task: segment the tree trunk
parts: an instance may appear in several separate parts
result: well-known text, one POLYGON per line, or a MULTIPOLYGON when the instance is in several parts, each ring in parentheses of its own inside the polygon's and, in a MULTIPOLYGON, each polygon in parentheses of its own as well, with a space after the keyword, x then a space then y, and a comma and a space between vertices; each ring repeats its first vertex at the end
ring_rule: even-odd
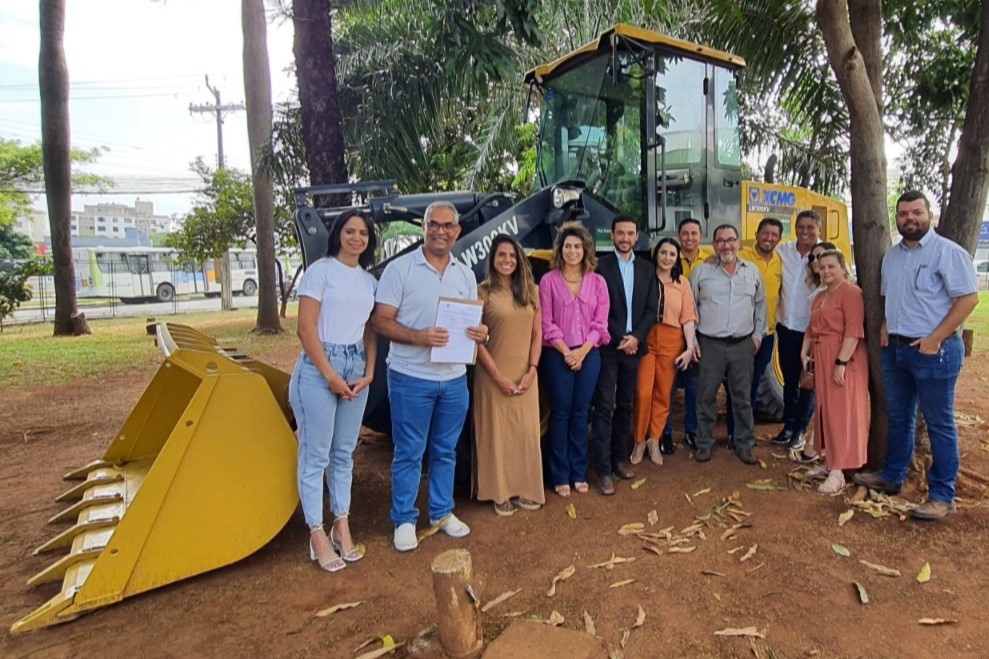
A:
POLYGON ((221 311, 233 311, 233 291, 230 252, 229 254, 229 250, 220 257, 214 260, 215 271, 219 274, 218 281, 221 292, 221 311))
POLYGON ((249 149, 251 156, 252 181, 256 232, 258 277, 258 306, 255 333, 276 333, 281 331, 275 280, 274 209, 272 180, 258 168, 257 157, 261 147, 270 140, 272 128, 271 80, 267 44, 266 19, 263 0, 242 0, 242 27, 244 42, 243 58, 249 149))
POLYGON ((90 333, 84 315, 78 313, 75 286, 75 271, 71 246, 71 156, 69 111, 68 107, 69 79, 63 44, 65 10, 64 0, 40 0, 40 38, 39 75, 44 179, 54 261, 55 314, 54 336, 70 336, 90 333))
POLYGON ((882 0, 848 0, 849 21, 853 40, 863 59, 865 68, 881 120, 884 113, 884 107, 882 95, 883 81, 882 30, 882 0))
MULTIPOLYGON (((311 185, 348 182, 348 175, 345 162, 345 151, 340 110, 338 101, 331 25, 330 0, 293 0, 294 51, 300 103, 301 133, 311 185)), ((341 199, 317 200, 317 204, 349 205, 350 199, 345 196, 341 199)))
POLYGON ((983 0, 981 8, 981 31, 970 85, 965 117, 958 146, 958 153, 952 168, 950 195, 937 230, 940 234, 954 241, 974 255, 989 190, 989 0, 983 0))
MULTIPOLYGON (((855 259, 859 284, 863 291, 866 313, 866 339, 869 357, 872 418, 869 445, 869 461, 872 466, 878 466, 885 457, 887 442, 887 418, 878 339, 884 318, 884 308, 880 295, 880 276, 882 257, 890 245, 886 196, 886 160, 884 146, 884 126, 875 94, 882 84, 872 84, 862 52, 876 53, 872 45, 863 51, 857 48, 849 21, 849 10, 845 0, 817 0, 817 20, 825 42, 829 60, 849 109, 852 218, 855 259)), ((881 12, 863 7, 865 1, 858 1, 856 20, 881 21, 881 12)), ((881 28, 859 25, 856 33, 878 38, 881 28)), ((879 8, 880 0, 873 0, 872 4, 879 8)))

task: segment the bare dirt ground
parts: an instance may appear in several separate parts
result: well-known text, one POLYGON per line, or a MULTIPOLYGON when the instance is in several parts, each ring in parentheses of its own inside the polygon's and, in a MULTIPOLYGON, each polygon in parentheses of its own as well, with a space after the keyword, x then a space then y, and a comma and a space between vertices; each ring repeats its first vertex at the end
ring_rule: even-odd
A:
MULTIPOLYGON (((799 490, 758 491, 745 486, 764 478, 785 489, 793 463, 773 457, 774 450, 762 442, 756 450, 768 469, 744 467, 721 445, 708 465, 695 464, 683 447, 661 467, 641 465, 636 474, 647 481, 635 490, 623 481, 616 496, 574 495, 576 520, 565 514, 565 501, 549 493, 543 510, 498 519, 489 505, 458 498, 458 513, 474 530, 464 541, 434 534, 408 555, 391 549, 389 476, 390 442, 382 439, 362 445, 357 451, 352 529, 367 546, 367 558, 337 574, 320 573, 307 559, 306 530, 299 512, 271 544, 239 564, 137 596, 57 627, 14 636, 5 630, 58 591, 54 584, 30 590, 24 582, 52 559, 30 553, 57 531, 45 521, 62 508, 52 499, 65 489, 61 474, 100 455, 151 377, 152 371, 122 373, 55 388, 13 388, 0 392, 0 538, 2 634, 0 656, 355 656, 354 649, 370 637, 389 634, 401 643, 435 621, 429 569, 430 560, 442 550, 463 546, 472 552, 477 594, 485 602, 510 589, 522 592, 483 615, 485 636, 493 639, 517 614, 546 620, 554 609, 565 617, 564 627, 584 630, 583 612, 593 617, 598 635, 608 648, 618 648, 640 605, 646 613, 645 625, 632 631, 623 652, 625 657, 829 657, 989 657, 987 542, 989 519, 984 478, 989 474, 988 425, 970 417, 989 419, 989 353, 969 359, 957 392, 963 466, 970 474, 959 482, 960 513, 940 524, 923 524, 894 517, 875 519, 859 512, 841 528, 837 521, 854 489, 837 498, 799 490), (712 516, 691 553, 649 553, 639 537, 618 535, 620 526, 640 521, 649 533, 671 526, 679 532, 737 490, 750 527, 738 530, 736 541, 721 541, 724 527, 712 516), (715 637, 716 629, 752 626, 765 633, 765 640, 715 637), (545 594, 554 575, 573 564, 577 572, 550 598, 545 594), (323 618, 313 618, 316 611, 341 602, 364 601, 364 605, 323 618), (637 559, 610 570, 587 568, 613 555, 637 559), (860 559, 901 570, 900 578, 880 576, 860 559), (943 626, 920 626, 921 618, 945 618, 957 621, 943 626), (860 605, 853 581, 866 587, 871 602, 860 605), (933 577, 922 585, 915 578, 927 562, 933 577), (850 559, 833 552, 833 542, 850 549, 850 559), (744 563, 739 558, 756 543, 756 553, 744 563), (655 509, 659 521, 651 527, 646 518, 655 509), (610 584, 630 579, 635 582, 615 589, 610 584)), ((267 356, 287 371, 295 353, 267 356)), ((756 433, 768 440, 779 426, 759 425, 756 433)), ((924 496, 913 482, 904 497, 917 502, 924 496)))

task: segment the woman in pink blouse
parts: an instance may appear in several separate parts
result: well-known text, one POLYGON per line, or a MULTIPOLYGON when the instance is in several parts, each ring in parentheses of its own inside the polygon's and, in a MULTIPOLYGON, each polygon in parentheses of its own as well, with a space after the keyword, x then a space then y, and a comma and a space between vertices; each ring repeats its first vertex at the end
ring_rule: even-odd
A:
POLYGON ((610 342, 607 326, 609 299, 605 279, 593 271, 596 266, 595 245, 590 233, 579 222, 569 222, 561 226, 554 242, 551 270, 540 281, 539 290, 542 321, 543 344, 553 349, 543 351, 541 362, 542 373, 541 380, 549 398, 551 415, 549 428, 550 444, 549 469, 556 493, 564 498, 571 495, 571 484, 578 493, 587 493, 588 450, 587 445, 588 414, 600 369, 599 347, 610 342))

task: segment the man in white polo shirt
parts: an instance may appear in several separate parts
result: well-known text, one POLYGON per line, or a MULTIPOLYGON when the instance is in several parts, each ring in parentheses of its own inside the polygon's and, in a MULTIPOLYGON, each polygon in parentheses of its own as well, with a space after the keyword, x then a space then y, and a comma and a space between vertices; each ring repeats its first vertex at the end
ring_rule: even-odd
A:
MULTIPOLYGON (((428 492, 430 523, 453 537, 463 537, 470 533, 470 528, 453 514, 453 494, 456 445, 464 424, 469 403, 465 366, 461 364, 434 363, 430 361, 430 348, 445 345, 449 339, 447 330, 434 326, 439 297, 477 300, 476 280, 472 270, 453 258, 450 252, 461 232, 457 209, 449 202, 435 202, 425 209, 423 224, 425 234, 423 246, 395 260, 386 267, 378 286, 372 323, 376 332, 391 341, 387 359, 389 400, 391 409, 394 452, 392 467, 392 506, 390 517, 395 526, 394 545, 398 551, 409 551, 418 547, 415 526, 419 512, 415 505, 418 494, 424 451, 429 446, 428 492)), ((468 337, 480 343, 487 341, 488 329, 482 325, 466 329, 468 337)))

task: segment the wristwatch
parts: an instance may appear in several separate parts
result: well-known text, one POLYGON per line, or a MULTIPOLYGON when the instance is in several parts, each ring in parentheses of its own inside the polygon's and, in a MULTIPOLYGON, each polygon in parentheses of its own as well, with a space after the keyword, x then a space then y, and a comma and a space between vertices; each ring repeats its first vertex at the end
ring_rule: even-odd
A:
POLYGON ((836 358, 835 361, 835 365, 840 366, 846 366, 850 360, 841 360, 840 358, 836 358))

